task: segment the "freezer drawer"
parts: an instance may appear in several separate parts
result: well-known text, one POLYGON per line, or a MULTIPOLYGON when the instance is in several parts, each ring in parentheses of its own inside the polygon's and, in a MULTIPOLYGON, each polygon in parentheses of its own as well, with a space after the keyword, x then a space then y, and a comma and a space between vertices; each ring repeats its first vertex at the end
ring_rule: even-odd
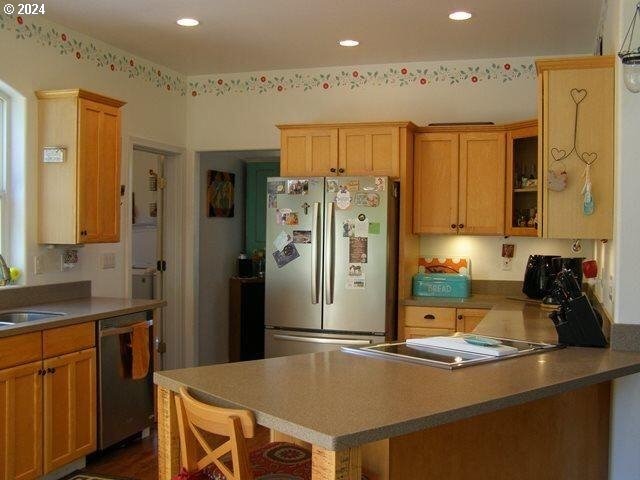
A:
POLYGON ((265 357, 268 358, 291 355, 322 352, 326 351, 337 350, 344 346, 355 347, 361 347, 385 342, 385 338, 382 334, 381 336, 334 333, 324 333, 275 329, 268 328, 265 332, 265 357))

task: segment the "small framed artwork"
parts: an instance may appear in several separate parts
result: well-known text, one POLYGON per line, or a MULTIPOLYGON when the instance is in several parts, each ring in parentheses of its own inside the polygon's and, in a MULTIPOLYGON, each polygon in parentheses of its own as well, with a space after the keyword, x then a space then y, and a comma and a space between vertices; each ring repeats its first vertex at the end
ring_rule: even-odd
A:
POLYGON ((234 217, 235 174, 231 173, 213 170, 207 171, 207 203, 206 208, 208 217, 234 217))

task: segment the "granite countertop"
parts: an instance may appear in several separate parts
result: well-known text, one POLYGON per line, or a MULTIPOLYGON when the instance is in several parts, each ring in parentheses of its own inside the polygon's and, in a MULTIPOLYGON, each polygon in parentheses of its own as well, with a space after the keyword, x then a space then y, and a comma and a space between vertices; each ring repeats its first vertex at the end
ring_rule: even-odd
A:
MULTIPOLYGON (((195 395, 221 406, 245 408, 255 412, 257 423, 331 450, 338 450, 451 422, 627 375, 640 372, 640 353, 602 349, 570 347, 451 371, 433 367, 359 356, 337 351, 200 367, 155 373, 154 378, 158 385, 176 391, 182 386, 188 386, 195 395)), ((477 333, 500 337, 555 342, 557 338, 551 322, 539 307, 523 302, 507 300, 503 297, 476 328, 477 333)))
POLYGON ((0 327, 0 338, 25 333, 99 320, 110 317, 154 309, 167 305, 164 300, 127 299, 123 298, 97 297, 88 297, 75 299, 22 306, 0 310, 0 313, 7 311, 20 311, 29 310, 47 312, 64 312, 65 316, 59 316, 7 326, 0 327))

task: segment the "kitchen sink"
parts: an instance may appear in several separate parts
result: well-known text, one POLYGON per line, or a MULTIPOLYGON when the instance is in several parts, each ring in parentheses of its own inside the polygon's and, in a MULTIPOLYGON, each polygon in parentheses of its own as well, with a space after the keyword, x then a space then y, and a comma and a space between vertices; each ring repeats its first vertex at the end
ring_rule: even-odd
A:
POLYGON ((12 311, 8 312, 4 312, 0 313, 0 327, 7 326, 39 320, 65 315, 65 313, 59 312, 26 311, 12 311))

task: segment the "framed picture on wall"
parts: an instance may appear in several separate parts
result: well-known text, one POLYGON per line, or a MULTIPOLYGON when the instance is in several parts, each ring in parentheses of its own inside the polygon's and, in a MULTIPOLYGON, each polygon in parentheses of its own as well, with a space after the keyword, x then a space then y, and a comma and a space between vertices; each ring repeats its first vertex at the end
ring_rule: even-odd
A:
POLYGON ((234 217, 234 212, 235 174, 231 173, 213 170, 207 171, 207 188, 206 209, 208 217, 234 217))

